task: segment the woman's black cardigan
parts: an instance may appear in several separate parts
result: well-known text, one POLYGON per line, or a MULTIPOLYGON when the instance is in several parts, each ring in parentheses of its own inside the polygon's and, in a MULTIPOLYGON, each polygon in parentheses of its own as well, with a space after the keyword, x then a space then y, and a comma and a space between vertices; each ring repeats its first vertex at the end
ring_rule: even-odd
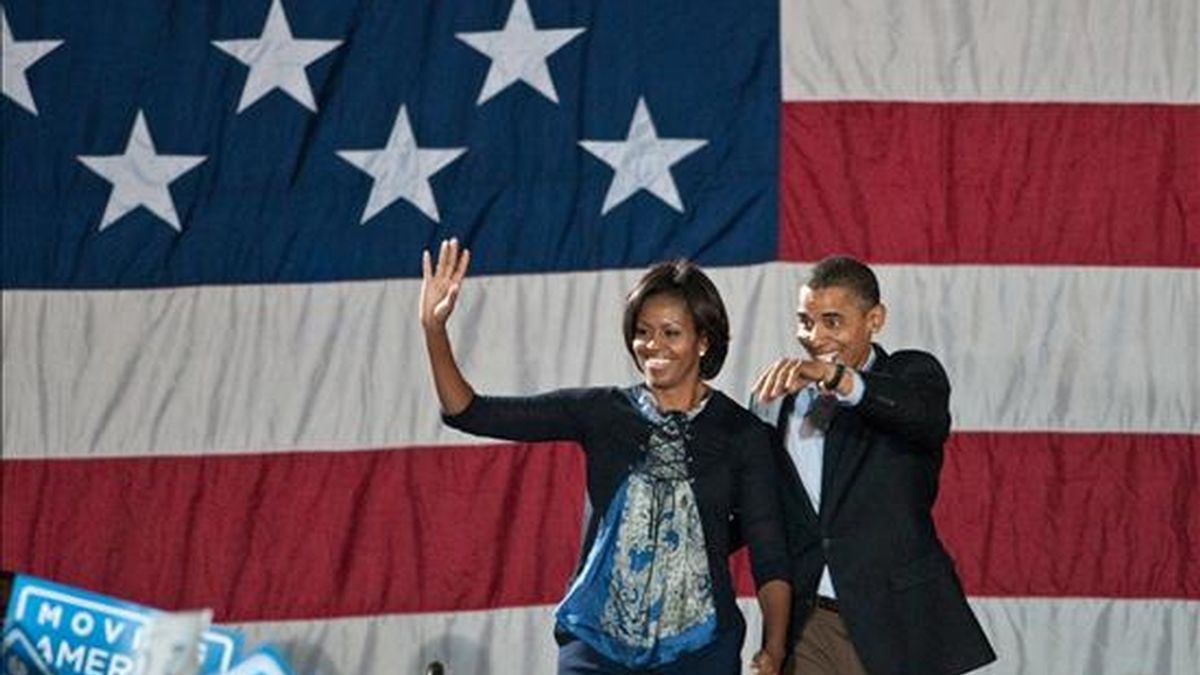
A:
MULTIPOLYGON (((779 503, 769 427, 722 393, 714 390, 703 410, 692 420, 686 440, 688 469, 705 536, 709 569, 719 626, 724 629, 740 625, 742 618, 736 607, 727 558, 742 541, 749 545, 752 572, 757 588, 771 580, 790 580, 791 573, 779 503)), ((493 397, 476 395, 463 412, 442 418, 448 425, 469 433, 523 442, 562 440, 578 442, 586 454, 587 522, 576 571, 577 575, 592 546, 600 522, 621 484, 642 458, 654 425, 635 408, 628 390, 610 387, 561 390, 529 397, 493 397)))

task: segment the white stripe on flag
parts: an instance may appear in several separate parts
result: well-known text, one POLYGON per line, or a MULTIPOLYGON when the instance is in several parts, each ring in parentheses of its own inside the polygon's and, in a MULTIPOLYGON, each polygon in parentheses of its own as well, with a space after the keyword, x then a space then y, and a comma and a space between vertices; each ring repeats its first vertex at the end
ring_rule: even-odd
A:
POLYGON ((782 87, 784 100, 1014 101, 1200 103, 1200 4, 1192 0, 1054 0, 1007 0, 996 2, 971 2, 868 0, 781 0, 782 87))
MULTIPOLYGON (((419 280, 302 286, 197 287, 171 290, 67 292, 9 291, 3 294, 4 457, 133 456, 204 453, 355 449, 425 444, 477 442, 442 427, 414 314, 419 280)), ((880 340, 891 350, 916 345, 941 357, 955 388, 953 411, 957 430, 1197 433, 1200 429, 1200 327, 1200 271, 1178 269, 879 265, 890 321, 880 340)), ((641 271, 481 277, 468 280, 452 329, 464 369, 480 392, 531 393, 552 388, 633 382, 637 377, 621 341, 620 320, 624 295, 641 271)), ((793 336, 794 291, 802 266, 778 264, 711 270, 729 305, 735 341, 718 386, 741 399, 757 371, 775 357, 798 352, 793 336)))

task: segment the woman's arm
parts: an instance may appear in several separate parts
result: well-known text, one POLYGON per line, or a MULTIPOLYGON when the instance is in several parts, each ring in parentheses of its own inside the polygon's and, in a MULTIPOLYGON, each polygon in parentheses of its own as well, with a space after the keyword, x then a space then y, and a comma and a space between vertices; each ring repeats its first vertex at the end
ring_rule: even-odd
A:
POLYGON ((774 675, 780 671, 785 657, 787 631, 791 608, 792 592, 790 584, 781 580, 772 580, 760 587, 757 592, 758 601, 763 619, 762 646, 752 659, 753 671, 759 675, 774 675))
POLYGON ((752 425, 739 440, 743 451, 740 478, 738 511, 739 525, 749 548, 751 568, 757 587, 757 595, 763 619, 762 645, 750 664, 758 675, 775 675, 783 666, 792 601, 791 564, 787 546, 773 454, 772 437, 768 427, 754 418, 752 425))
POLYGON ((452 427, 472 433, 512 440, 530 441, 553 440, 578 440, 581 436, 579 411, 588 408, 588 392, 583 390, 553 392, 530 397, 490 397, 477 395, 458 367, 445 325, 453 310, 469 264, 470 254, 454 239, 442 241, 435 266, 428 251, 423 252, 423 276, 419 312, 435 387, 445 422, 452 427))
POLYGON ((468 407, 474 397, 474 391, 462 374, 456 362, 446 329, 446 323, 454 308, 470 259, 470 253, 467 249, 460 250, 456 239, 441 241, 436 268, 431 265, 431 256, 428 250, 424 251, 422 260, 423 278, 420 296, 419 317, 424 332, 427 350, 435 387, 443 414, 454 415, 460 413, 468 407))

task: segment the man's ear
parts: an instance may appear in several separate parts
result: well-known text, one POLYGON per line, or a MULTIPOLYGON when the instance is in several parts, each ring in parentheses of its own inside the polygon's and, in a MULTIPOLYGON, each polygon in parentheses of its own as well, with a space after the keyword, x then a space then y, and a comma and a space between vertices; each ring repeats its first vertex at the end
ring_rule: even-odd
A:
POLYGON ((868 311, 867 316, 867 322, 872 334, 879 333, 886 322, 887 314, 887 308, 881 301, 868 311))

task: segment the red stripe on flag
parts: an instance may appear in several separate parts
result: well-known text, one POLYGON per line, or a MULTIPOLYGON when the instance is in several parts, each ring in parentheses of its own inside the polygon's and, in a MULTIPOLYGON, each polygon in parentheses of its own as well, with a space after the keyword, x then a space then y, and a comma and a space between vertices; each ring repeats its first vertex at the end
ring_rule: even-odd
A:
POLYGON ((1200 267, 1200 106, 1132 105, 846 103, 785 103, 782 110, 780 256, 787 260, 814 260, 832 253, 847 253, 880 263, 1059 264, 1130 266, 1200 267))
POLYGON ((577 556, 583 498, 582 454, 569 444, 421 448, 387 451, 329 452, 242 456, 77 460, 3 461, 3 566, 163 608, 212 607, 221 621, 326 617, 362 614, 470 609, 552 602, 562 593, 577 556))
POLYGON ((971 595, 1150 597, 1200 599, 1200 492, 1196 488, 1200 473, 1200 435, 1047 434, 1043 433, 974 433, 952 436, 942 473, 941 490, 935 512, 941 533, 955 559, 967 590, 971 595))
MULTIPOLYGON (((474 446, 378 451, 242 456, 81 460, 3 461, 3 566, 165 608, 213 606, 222 622, 486 608, 556 602, 562 593, 577 552, 582 501, 582 456, 568 445, 548 444, 474 446)), ((971 595, 1200 598, 1200 492, 1194 489, 1200 472, 1200 435, 957 434, 948 448, 936 516, 971 595)))

